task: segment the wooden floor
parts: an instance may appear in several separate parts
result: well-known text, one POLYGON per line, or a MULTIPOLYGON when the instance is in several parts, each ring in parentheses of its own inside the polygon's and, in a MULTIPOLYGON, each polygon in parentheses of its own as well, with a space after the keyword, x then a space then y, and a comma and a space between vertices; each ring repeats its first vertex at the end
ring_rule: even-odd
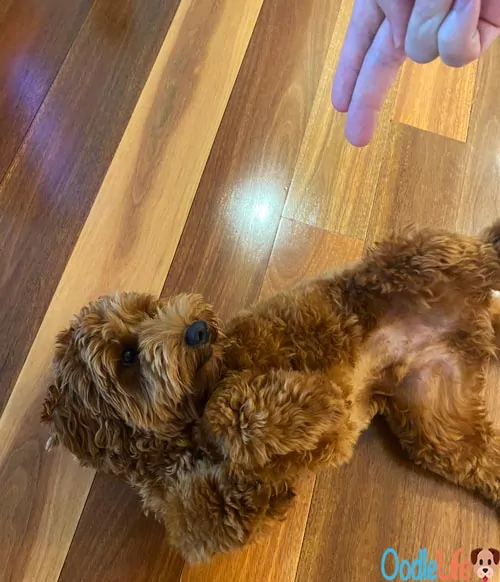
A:
POLYGON ((63 451, 45 454, 46 430, 38 424, 55 334, 85 302, 101 293, 125 289, 167 294, 194 289, 203 293, 225 317, 253 301, 328 268, 358 258, 367 243, 409 222, 475 233, 500 215, 500 46, 498 42, 480 62, 457 72, 435 63, 425 67, 407 65, 384 110, 378 132, 370 148, 355 150, 343 138, 343 118, 330 108, 330 83, 351 8, 351 0, 209 0, 3 0, 0 4, 0 444, 0 581, 260 582, 381 581, 380 560, 385 548, 394 547, 402 559, 414 559, 422 547, 435 557, 440 550, 446 565, 457 548, 500 546, 499 516, 475 497, 420 472, 403 460, 383 426, 377 424, 362 437, 352 463, 339 471, 304 476, 291 517, 258 544, 232 556, 219 557, 205 567, 187 567, 166 545, 160 525, 142 515, 135 495, 121 483, 80 468, 63 451))

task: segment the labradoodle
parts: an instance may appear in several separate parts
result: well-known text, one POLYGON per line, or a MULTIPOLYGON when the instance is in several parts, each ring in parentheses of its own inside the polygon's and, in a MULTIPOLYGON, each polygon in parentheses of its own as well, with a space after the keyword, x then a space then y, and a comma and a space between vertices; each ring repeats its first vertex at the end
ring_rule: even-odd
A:
POLYGON ((264 530, 270 520, 283 518, 294 495, 292 486, 300 469, 336 467, 349 461, 358 438, 377 413, 384 417, 410 457, 417 463, 457 484, 479 492, 496 504, 500 501, 500 433, 488 414, 485 396, 488 366, 495 366, 500 335, 500 304, 493 291, 500 288, 500 221, 480 238, 430 231, 410 231, 374 246, 361 262, 277 295, 241 313, 223 326, 209 305, 198 295, 182 295, 165 300, 130 292, 102 298, 86 306, 58 338, 54 362, 54 380, 44 403, 43 421, 50 425, 49 447, 62 443, 85 465, 119 476, 137 490, 146 509, 164 521, 171 544, 192 563, 243 546, 264 530))

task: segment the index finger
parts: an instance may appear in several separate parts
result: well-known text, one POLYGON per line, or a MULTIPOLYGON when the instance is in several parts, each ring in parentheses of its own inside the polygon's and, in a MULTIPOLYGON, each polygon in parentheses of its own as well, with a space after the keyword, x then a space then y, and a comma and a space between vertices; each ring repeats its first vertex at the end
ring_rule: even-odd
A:
POLYGON ((349 107, 358 75, 360 71, 366 54, 384 18, 383 12, 374 0, 355 0, 353 9, 333 83, 332 92, 332 101, 334 108, 341 112, 346 112, 349 107))
POLYGON ((371 46, 366 55, 360 72, 357 81, 349 108, 345 129, 346 137, 351 144, 361 147, 368 144, 374 132, 378 115, 384 100, 396 76, 398 71, 405 59, 405 53, 403 47, 396 47, 388 20, 384 20, 371 46))

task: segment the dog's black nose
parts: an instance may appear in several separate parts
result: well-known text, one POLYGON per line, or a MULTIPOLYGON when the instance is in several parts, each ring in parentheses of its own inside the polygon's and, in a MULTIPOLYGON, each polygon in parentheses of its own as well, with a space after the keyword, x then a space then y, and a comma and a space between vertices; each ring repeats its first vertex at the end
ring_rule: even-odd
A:
POLYGON ((185 340, 188 346, 194 347, 206 344, 210 341, 210 331, 206 322, 200 320, 192 323, 187 329, 185 335, 185 340))
POLYGON ((488 568, 483 568, 483 572, 486 573, 488 572, 488 568))

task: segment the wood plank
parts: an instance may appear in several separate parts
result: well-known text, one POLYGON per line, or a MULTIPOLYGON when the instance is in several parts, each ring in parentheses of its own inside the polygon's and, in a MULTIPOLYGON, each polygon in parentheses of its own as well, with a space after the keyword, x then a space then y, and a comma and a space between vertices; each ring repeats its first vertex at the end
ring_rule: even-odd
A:
POLYGON ((0 183, 3 178, 15 155, 38 110, 53 82, 70 48, 92 5, 92 0, 75 0, 71 2, 64 0, 3 0, 0 7, 0 137, 0 183))
MULTIPOLYGON (((183 291, 203 291, 221 313, 234 313, 256 299, 262 283, 274 240, 276 227, 285 193, 284 188, 277 193, 281 202, 272 205, 267 217, 261 207, 258 215, 249 216, 251 209, 266 202, 264 188, 268 176, 288 184, 303 134, 335 20, 334 4, 327 0, 279 0, 264 4, 218 133, 168 278, 164 293, 173 294, 183 291), (250 187, 240 188, 242 175, 250 187)), ((106 580, 123 575, 119 582, 144 578, 173 580, 179 571, 177 562, 173 566, 164 556, 169 555, 161 528, 147 526, 152 521, 144 519, 136 495, 124 485, 103 475, 97 475, 86 504, 61 575, 60 582, 91 579, 106 580), (105 531, 112 539, 102 544, 103 531, 96 542, 96 516, 113 526, 105 531), (121 511, 115 511, 115 499, 120 499, 121 511), (146 547, 148 551, 147 558, 140 549, 146 547)))
POLYGON ((323 230, 306 225, 287 219, 282 219, 280 227, 263 284, 261 292, 261 298, 266 298, 278 293, 314 276, 322 274, 330 269, 359 260, 363 250, 363 241, 342 235, 334 235, 323 230))
POLYGON ((410 225, 455 229, 463 178, 463 169, 469 151, 466 145, 440 136, 422 132, 408 126, 394 125, 390 132, 374 201, 367 241, 372 242, 410 225))
POLYGON ((338 4, 329 0, 280 0, 266 3, 228 107, 206 168, 172 267, 168 275, 164 292, 168 294, 174 289, 197 289, 210 301, 216 302, 222 315, 230 314, 234 308, 234 296, 239 297, 240 307, 254 300, 260 288, 304 133, 337 15, 338 4), (248 274, 248 278, 242 277, 242 271, 248 274))
POLYGON ((150 516, 146 517, 140 507, 137 494, 127 485, 111 477, 97 475, 94 482, 65 561, 58 582, 100 582, 177 582, 181 576, 183 561, 166 543, 164 526, 150 516))
POLYGON ((498 519, 491 507, 469 493, 418 469, 412 464, 406 461, 393 437, 381 423, 377 423, 361 437, 351 463, 336 471, 324 471, 318 476, 310 511, 296 582, 331 582, 339 580, 383 580, 380 567, 382 555, 387 548, 395 548, 401 560, 406 559, 411 562, 418 557, 419 549, 428 549, 428 560, 437 559, 438 551, 442 551, 444 572, 448 573, 453 553, 460 548, 464 548, 463 561, 467 560, 472 549, 480 546, 497 547, 500 542, 498 519))
POLYGON ((394 108, 393 120, 417 128, 463 142, 467 141, 467 137, 476 81, 477 69, 477 61, 462 68, 450 68, 438 59, 426 65, 420 65, 409 60, 404 64, 401 75, 394 108))
MULTIPOLYGON (((146 6, 138 0, 115 2, 108 0, 96 0, 49 93, 38 113, 5 179, 0 185, 0 293, 2 300, 0 307, 0 341, 2 356, 0 360, 0 411, 4 407, 89 211, 176 10, 178 1, 150 0, 146 6)), ((46 25, 51 29, 59 25, 55 22, 46 25)), ((74 2, 63 2, 70 9, 74 2)))
POLYGON ((390 94, 380 116, 378 128, 370 145, 362 149, 354 148, 345 140, 343 131, 344 117, 332 108, 330 100, 330 89, 332 74, 336 67, 352 8, 353 0, 343 0, 313 107, 285 207, 283 216, 357 238, 364 238, 368 224, 387 134, 394 93, 390 94))
MULTIPOLYGON (((221 582, 229 580, 238 580, 238 582, 291 582, 295 579, 315 478, 313 474, 305 474, 297 487, 297 499, 286 521, 276 525, 270 532, 257 543, 231 555, 218 556, 208 564, 196 566, 185 566, 181 582, 221 582)), ((358 259, 361 254, 363 246, 362 241, 334 234, 289 220, 282 219, 263 285, 261 297, 266 297, 334 267, 358 259)))
POLYGON ((469 154, 465 164, 461 200, 458 215, 458 226, 462 231, 473 234, 479 232, 500 216, 500 166, 498 153, 500 144, 500 118, 498 106, 498 101, 500 93, 500 75, 498 69, 498 64, 500 57, 500 48, 499 43, 495 43, 479 62, 479 66, 476 98, 471 120, 468 143, 470 147, 469 154))
POLYGON ((3 493, 0 502, 0 516, 3 526, 0 532, 0 560, 8 580, 56 580, 61 569, 94 476, 92 471, 84 471, 62 450, 49 454, 43 452, 47 433, 39 424, 40 407, 50 375, 49 366, 55 333, 67 324, 69 317, 91 298, 120 287, 159 293, 167 271, 261 7, 261 0, 248 0, 243 7, 230 1, 186 0, 181 3, 60 282, 0 421, 0 487, 3 493))

